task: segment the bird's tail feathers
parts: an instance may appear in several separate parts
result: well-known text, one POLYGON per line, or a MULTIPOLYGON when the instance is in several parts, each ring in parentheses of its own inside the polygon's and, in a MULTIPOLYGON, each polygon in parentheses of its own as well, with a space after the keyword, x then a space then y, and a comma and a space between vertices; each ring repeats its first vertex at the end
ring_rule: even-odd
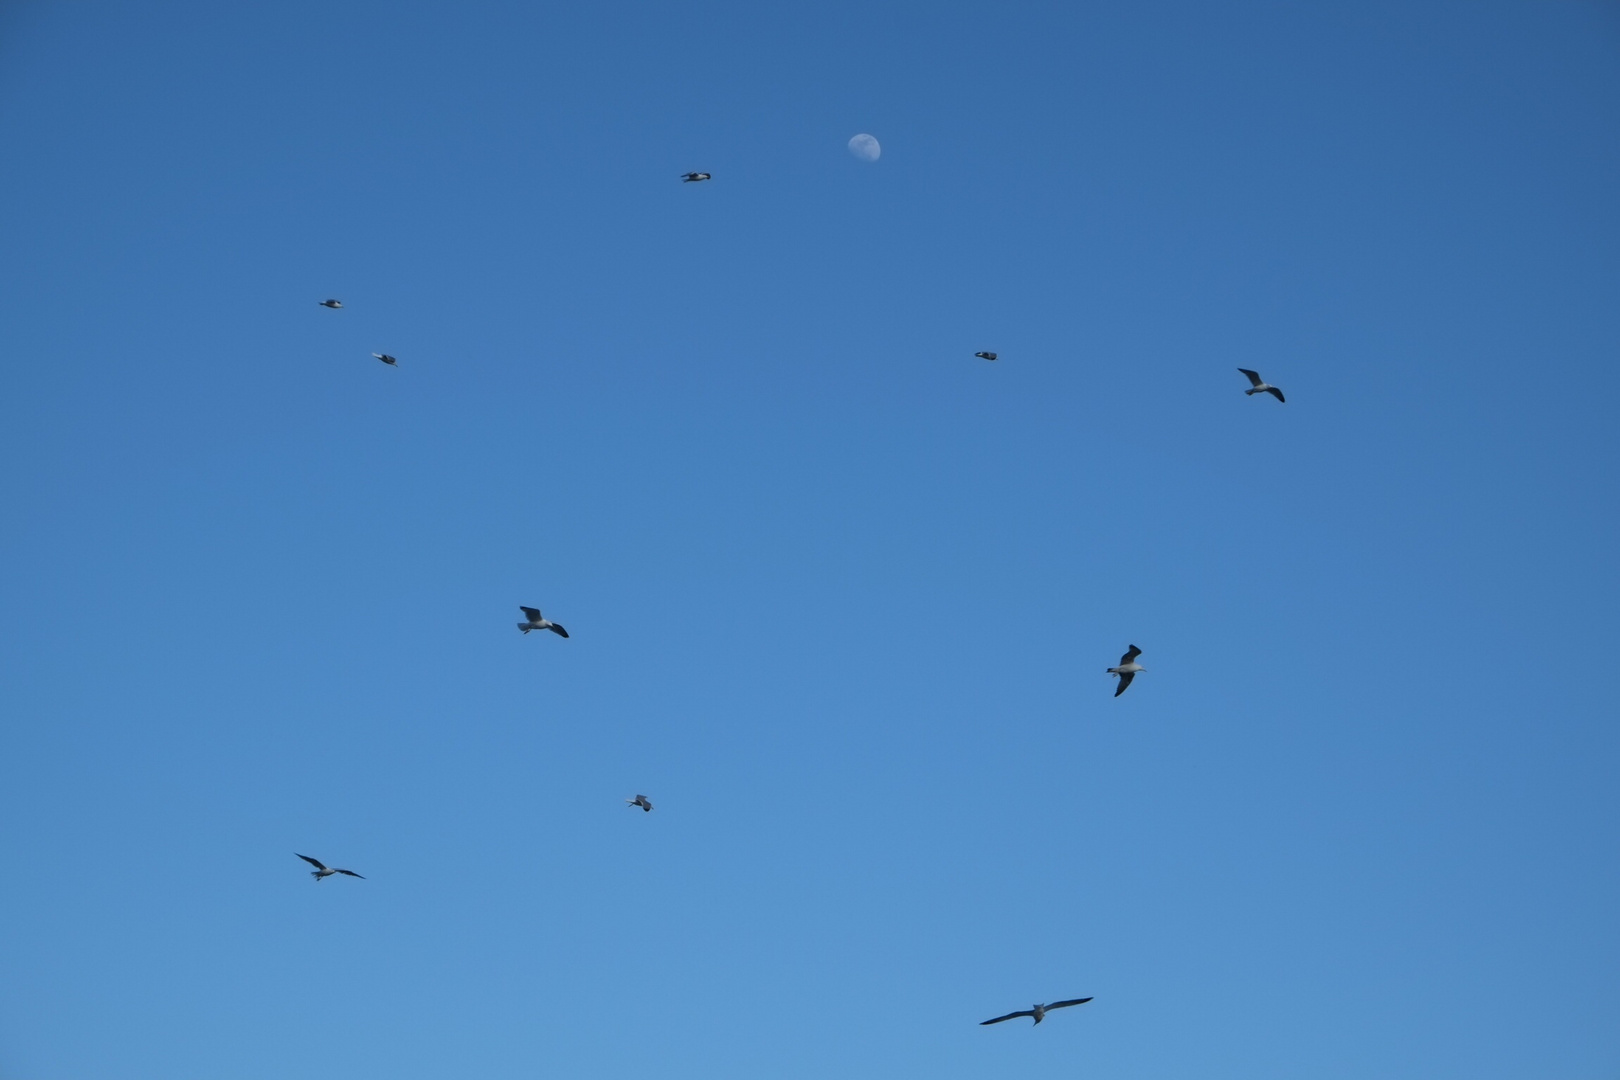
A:
POLYGON ((516 626, 525 634, 530 632, 531 628, 527 623, 520 623, 516 626))

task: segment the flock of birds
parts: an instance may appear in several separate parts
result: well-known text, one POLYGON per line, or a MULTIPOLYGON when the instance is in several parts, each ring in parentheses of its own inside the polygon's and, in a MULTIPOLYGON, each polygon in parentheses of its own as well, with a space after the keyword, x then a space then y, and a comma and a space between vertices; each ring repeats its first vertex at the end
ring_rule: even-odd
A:
MULTIPOLYGON (((1107 673, 1118 677, 1118 682, 1113 696, 1117 698, 1129 687, 1137 674, 1147 669, 1136 661, 1143 651, 1132 643, 1117 666, 1106 668, 1107 673)), ((1017 1018, 1030 1017, 1035 1025, 1040 1024, 1050 1010, 1088 1003, 1092 996, 1033 1005, 1031 1009, 1012 1012, 980 1023, 982 1027, 1017 1018)), ((548 630, 565 639, 569 637, 567 630, 559 624, 543 617, 541 609, 519 605, 526 619, 516 625, 525 635, 535 630, 548 630)), ((1252 386, 1243 393, 1249 396, 1265 392, 1283 403, 1286 399, 1280 389, 1265 382, 1256 370, 1238 368, 1252 386)), ((307 855, 297 855, 315 867, 311 874, 317 882, 338 874, 363 879, 362 875, 346 869, 330 867, 307 855)), ((623 801, 628 805, 650 813, 654 807, 646 795, 638 794, 623 801)), ((706 172, 687 172, 680 177, 684 184, 711 180, 713 174, 706 172)), ((373 352, 372 357, 392 367, 398 364, 397 358, 389 354, 373 352)), ((1000 358, 996 351, 977 351, 973 356, 993 363, 1000 358)), ((317 303, 321 306, 335 310, 344 306, 341 300, 330 298, 317 303)))

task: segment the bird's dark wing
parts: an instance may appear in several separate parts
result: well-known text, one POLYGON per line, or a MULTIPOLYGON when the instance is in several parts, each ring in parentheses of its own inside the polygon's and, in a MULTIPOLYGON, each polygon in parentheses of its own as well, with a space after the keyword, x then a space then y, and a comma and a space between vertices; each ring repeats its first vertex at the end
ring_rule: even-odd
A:
POLYGON ((310 857, 295 853, 300 858, 314 866, 318 869, 323 870, 327 869, 325 865, 318 860, 310 857))
POLYGON ((1261 385, 1263 381, 1258 373, 1252 370, 1239 368, 1238 370, 1250 380, 1252 385, 1257 387, 1261 385))
MULTIPOLYGON (((560 625, 553 623, 547 628, 564 638, 568 638, 569 636, 568 632, 560 625)), ((538 613, 536 613, 536 617, 538 617, 538 613)))
POLYGON ((1286 402, 1283 394, 1277 387, 1268 387, 1267 392, 1273 395, 1281 402, 1286 402))
POLYGON ((1033 1010, 1026 1010, 1011 1013, 989 1020, 981 1022, 981 1026, 991 1025, 1015 1018, 1030 1017, 1034 1015, 1033 1010))
POLYGON ((1049 1011, 1053 1009, 1087 1003, 1094 999, 1091 997, 1085 997, 1087 998, 1073 999, 1055 1002, 1046 1005, 1045 1008, 1049 1011))
POLYGON ((1117 697, 1124 692, 1134 678, 1136 672, 1126 672, 1119 675, 1119 682, 1114 696, 1117 697))
POLYGON ((541 612, 537 609, 529 607, 520 606, 520 610, 532 621, 538 621, 541 617, 541 612))
MULTIPOLYGON (((343 869, 336 869, 337 873, 355 877, 364 880, 363 876, 349 870, 343 869)), ((1052 1008, 1056 1006, 1048 1006, 1052 1008)))
POLYGON ((1129 646, 1128 652, 1121 657, 1121 665, 1129 664, 1138 656, 1141 654, 1141 650, 1133 644, 1129 646))

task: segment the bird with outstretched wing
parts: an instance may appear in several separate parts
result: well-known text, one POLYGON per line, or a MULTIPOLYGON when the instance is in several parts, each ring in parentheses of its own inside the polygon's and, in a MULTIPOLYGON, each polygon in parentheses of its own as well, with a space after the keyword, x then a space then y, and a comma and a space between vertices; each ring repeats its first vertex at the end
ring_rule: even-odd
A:
POLYGON ((1034 1024, 1039 1024, 1048 1012, 1054 1009, 1083 1004, 1093 1000, 1092 996, 1078 999, 1071 999, 1045 1004, 1037 1004, 1030 1010, 1025 1010, 1014 1012, 995 1018, 981 1022, 980 1026, 986 1026, 1003 1022, 1007 1020, 1024 1017, 1032 1017, 1034 1024))

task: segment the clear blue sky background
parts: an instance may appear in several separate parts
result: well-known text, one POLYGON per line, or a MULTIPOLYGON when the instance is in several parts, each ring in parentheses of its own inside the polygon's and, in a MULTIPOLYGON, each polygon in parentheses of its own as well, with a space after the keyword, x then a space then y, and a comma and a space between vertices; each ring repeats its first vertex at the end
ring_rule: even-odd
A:
POLYGON ((0 18, 0 453, 0 706, 0 1076, 8 1080, 266 1080, 293 1077, 506 1078, 1613 1078, 1620 1074, 1620 734, 1616 727, 1616 401, 1620 394, 1620 7, 1593 2, 967 4, 812 1, 765 4, 7 4, 0 18), (1032 1001, 1097 996, 1033 1029, 976 1022, 1032 1001), (1149 670, 1117 701, 1105 669, 1134 641, 1149 670), (518 635, 518 604, 539 605, 574 636, 518 635), (368 875, 312 884, 295 850, 368 875), (1244 397, 1241 364, 1285 388, 1289 402, 1244 397), (885 147, 873 165, 844 149, 863 130, 885 147))

